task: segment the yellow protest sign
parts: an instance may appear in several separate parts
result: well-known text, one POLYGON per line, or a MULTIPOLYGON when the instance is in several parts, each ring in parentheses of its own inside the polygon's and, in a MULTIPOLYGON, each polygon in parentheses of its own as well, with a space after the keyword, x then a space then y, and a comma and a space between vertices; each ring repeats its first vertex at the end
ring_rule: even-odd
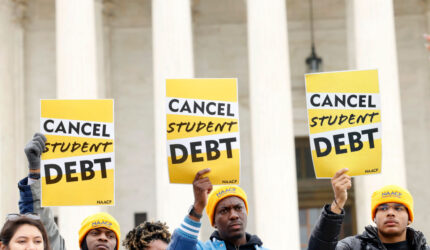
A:
POLYGON ((237 89, 237 79, 166 79, 167 146, 169 177, 171 183, 192 183, 197 172, 206 168, 212 168, 208 176, 213 184, 239 184, 240 166, 240 160, 239 119, 237 89))
POLYGON ((306 94, 308 114, 310 144, 315 172, 317 178, 331 178, 339 169, 348 168, 348 175, 353 176, 381 173, 381 119, 378 74, 377 70, 362 70, 356 71, 333 72, 310 74, 305 74, 306 86, 306 94))
POLYGON ((114 127, 113 100, 41 100, 41 113, 40 126, 41 132, 47 137, 46 148, 42 154, 41 169, 42 206, 68 206, 91 205, 114 205, 114 127))

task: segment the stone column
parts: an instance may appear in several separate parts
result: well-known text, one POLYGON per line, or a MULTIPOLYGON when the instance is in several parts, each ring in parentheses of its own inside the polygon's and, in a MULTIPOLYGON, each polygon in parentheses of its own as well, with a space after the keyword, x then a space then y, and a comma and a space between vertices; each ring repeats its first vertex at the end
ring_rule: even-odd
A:
POLYGON ((299 234, 297 189, 296 182, 294 137, 288 44, 286 6, 285 1, 281 0, 267 1, 249 0, 247 5, 248 23, 248 37, 250 84, 250 98, 252 137, 252 149, 254 188, 254 196, 255 211, 249 211, 256 222, 257 235, 261 237, 266 247, 282 249, 299 249, 299 234))
POLYGON ((379 73, 379 82, 381 101, 382 143, 382 173, 377 175, 357 177, 352 180, 355 186, 355 193, 357 210, 357 231, 361 232, 365 226, 371 222, 370 200, 373 191, 385 185, 394 184, 406 187, 406 174, 404 160, 402 121, 399 87, 394 19, 393 2, 385 0, 354 0, 352 1, 347 1, 347 18, 348 42, 350 69, 378 69, 379 73))
POLYGON ((153 55, 154 75, 154 103, 155 125, 155 167, 156 187, 154 187, 156 194, 156 218, 167 222, 170 228, 174 229, 178 226, 185 216, 189 207, 193 202, 192 185, 169 184, 166 148, 165 85, 165 78, 191 78, 194 76, 192 35, 191 12, 190 0, 152 0, 153 55))
MULTIPOLYGON (((56 24, 57 92, 57 99, 89 99, 104 98, 103 68, 101 67, 103 60, 100 54, 99 46, 102 46, 102 41, 96 39, 98 30, 102 28, 102 21, 97 19, 103 16, 95 13, 101 10, 99 0, 76 0, 72 1, 68 0, 56 0, 56 24)), ((77 236, 82 220, 89 215, 102 211, 105 208, 97 207, 60 207, 59 212, 59 225, 61 233, 66 241, 67 248, 72 249, 79 249, 77 236)))
MULTIPOLYGON (((25 156, 23 150, 25 144, 24 135, 24 81, 24 39, 24 25, 26 17, 26 1, 0 0, 0 118, 0 183, 0 192, 2 196, 0 203, 0 214, 4 215, 18 212, 18 205, 19 193, 17 189, 17 182, 26 175, 27 171, 25 156)), ((0 217, 0 223, 4 223, 4 217, 0 217)))

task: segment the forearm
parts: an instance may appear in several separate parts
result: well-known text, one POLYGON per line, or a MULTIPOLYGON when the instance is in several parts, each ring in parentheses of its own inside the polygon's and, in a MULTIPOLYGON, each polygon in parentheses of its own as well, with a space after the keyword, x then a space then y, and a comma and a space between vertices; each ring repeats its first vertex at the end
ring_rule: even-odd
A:
POLYGON ((201 224, 200 222, 197 222, 193 220, 188 216, 186 216, 184 220, 181 224, 180 227, 175 230, 168 248, 170 250, 177 249, 175 250, 182 249, 198 249, 198 235, 200 230, 201 224))
POLYGON ((309 250, 335 250, 339 239, 340 230, 341 228, 344 216, 344 211, 342 210, 341 214, 331 213, 331 205, 326 205, 323 210, 312 232, 309 242, 309 250))
POLYGON ((21 214, 30 213, 37 213, 40 217, 43 224, 48 234, 52 250, 65 250, 65 245, 64 240, 61 236, 58 229, 57 225, 55 224, 54 217, 52 210, 48 207, 41 207, 41 201, 40 196, 41 192, 40 187, 40 180, 30 180, 31 185, 27 185, 29 182, 29 178, 25 178, 18 183, 20 191, 20 195, 19 208, 21 214))

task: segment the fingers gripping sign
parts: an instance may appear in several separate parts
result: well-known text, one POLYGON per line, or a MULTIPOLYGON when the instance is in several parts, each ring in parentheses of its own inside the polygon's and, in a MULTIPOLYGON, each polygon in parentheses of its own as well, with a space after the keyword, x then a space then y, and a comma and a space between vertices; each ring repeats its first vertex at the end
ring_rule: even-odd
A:
POLYGON ((331 206, 331 210, 332 212, 340 214, 347 200, 347 190, 351 188, 352 185, 350 176, 346 174, 349 170, 346 168, 344 168, 335 173, 335 174, 331 180, 332 187, 334 192, 334 200, 331 206))
POLYGON ((202 214, 203 211, 207 204, 207 199, 209 194, 212 190, 213 187, 211 182, 209 178, 203 176, 210 172, 210 169, 203 169, 197 173, 193 182, 194 202, 194 206, 195 212, 199 213, 197 214, 202 214))
POLYGON ((45 148, 46 137, 43 134, 39 133, 35 133, 31 141, 29 141, 25 147, 24 151, 27 157, 29 165, 29 168, 30 172, 35 172, 39 173, 40 169, 40 159, 41 155, 45 148))

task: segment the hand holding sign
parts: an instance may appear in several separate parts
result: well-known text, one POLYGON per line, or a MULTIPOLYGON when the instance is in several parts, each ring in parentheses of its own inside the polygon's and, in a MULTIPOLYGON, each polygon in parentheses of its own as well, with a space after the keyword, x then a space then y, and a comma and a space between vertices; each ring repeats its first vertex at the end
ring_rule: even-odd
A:
POLYGON ((345 173, 349 170, 346 168, 344 168, 335 173, 335 174, 331 181, 333 190, 334 192, 334 199, 335 199, 331 206, 331 211, 335 213, 340 214, 347 200, 347 190, 351 188, 352 184, 351 183, 351 177, 345 173))
POLYGON ((27 144, 24 149, 24 151, 27 157, 29 164, 29 169, 32 170, 40 170, 40 157, 42 153, 45 148, 46 137, 43 134, 39 133, 35 133, 31 141, 27 143, 27 144))
POLYGON ((209 194, 212 190, 213 187, 209 177, 202 177, 206 174, 210 172, 210 169, 203 169, 197 173, 193 182, 194 202, 194 206, 195 212, 199 213, 197 214, 202 214, 203 211, 207 204, 207 199, 209 194))

